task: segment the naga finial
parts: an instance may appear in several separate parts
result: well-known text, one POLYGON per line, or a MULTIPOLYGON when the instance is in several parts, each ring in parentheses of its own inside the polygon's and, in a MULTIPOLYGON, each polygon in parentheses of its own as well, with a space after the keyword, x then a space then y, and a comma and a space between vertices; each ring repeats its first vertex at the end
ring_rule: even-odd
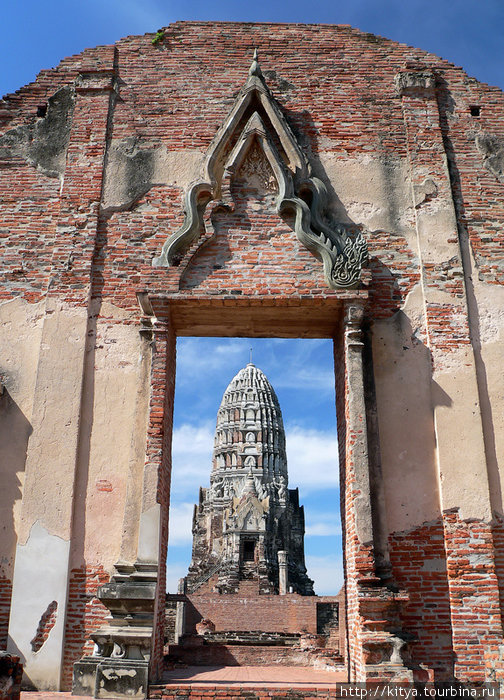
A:
POLYGON ((258 58, 258 53, 257 48, 254 49, 253 60, 249 70, 249 76, 254 76, 260 78, 264 77, 262 75, 261 69, 259 65, 258 58))

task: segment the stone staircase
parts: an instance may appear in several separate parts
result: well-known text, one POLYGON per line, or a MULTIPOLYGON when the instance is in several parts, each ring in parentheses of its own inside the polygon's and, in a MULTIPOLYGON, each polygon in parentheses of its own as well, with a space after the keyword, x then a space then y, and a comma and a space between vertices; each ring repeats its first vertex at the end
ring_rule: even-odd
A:
POLYGON ((338 649, 323 647, 323 640, 314 635, 307 639, 298 634, 254 632, 212 632, 201 635, 185 635, 178 645, 169 645, 165 660, 166 668, 171 669, 185 665, 192 666, 278 666, 310 667, 326 670, 344 670, 343 661, 338 649))

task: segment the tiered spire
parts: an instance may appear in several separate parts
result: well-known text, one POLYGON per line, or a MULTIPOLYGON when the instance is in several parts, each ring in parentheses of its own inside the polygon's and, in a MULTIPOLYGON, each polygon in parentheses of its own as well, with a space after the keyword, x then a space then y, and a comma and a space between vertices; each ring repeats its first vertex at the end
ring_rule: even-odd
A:
POLYGON ((212 482, 219 478, 242 477, 251 472, 265 484, 272 483, 283 477, 285 487, 287 483, 287 464, 285 448, 285 435, 281 411, 275 391, 262 371, 250 361, 232 380, 225 391, 218 412, 213 455, 212 482))
POLYGON ((187 591, 194 592, 203 586, 224 593, 237 593, 243 580, 257 582, 257 593, 287 592, 287 579, 294 591, 306 595, 313 595, 313 582, 308 578, 304 561, 304 515, 296 490, 288 490, 287 465, 284 428, 280 407, 275 391, 262 371, 250 361, 231 381, 223 395, 217 417, 210 488, 200 488, 200 500, 194 511, 192 560, 186 580, 187 591), (288 563, 280 586, 279 561, 288 563))

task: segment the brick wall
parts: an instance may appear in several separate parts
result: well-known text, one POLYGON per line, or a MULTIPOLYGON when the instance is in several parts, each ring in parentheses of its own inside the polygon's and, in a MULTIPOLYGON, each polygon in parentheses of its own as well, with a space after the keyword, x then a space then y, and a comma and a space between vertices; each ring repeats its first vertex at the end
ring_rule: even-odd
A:
POLYGON ((201 700, 201 698, 219 700, 245 698, 249 700, 277 700, 281 698, 296 698, 310 700, 317 698, 327 699, 340 697, 341 693, 334 688, 316 688, 305 689, 292 687, 288 689, 269 689, 262 687, 255 688, 251 686, 244 688, 219 688, 215 687, 195 688, 182 685, 178 686, 174 684, 161 688, 154 688, 150 690, 150 698, 178 698, 185 700, 201 700))
POLYGON ((167 554, 171 467, 171 447, 173 420, 173 408, 175 381, 175 364, 176 338, 172 328, 164 324, 159 324, 155 327, 151 373, 151 386, 149 426, 147 432, 146 459, 146 473, 153 472, 157 483, 156 501, 161 507, 161 520, 160 547, 158 565, 158 575, 153 623, 154 627, 151 654, 151 674, 154 679, 158 677, 161 671, 164 641, 166 594, 166 560, 167 554))
POLYGON ((245 597, 238 594, 219 595, 215 594, 200 595, 195 594, 187 596, 189 602, 186 609, 186 628, 188 632, 194 630, 196 623, 205 618, 212 620, 216 627, 216 631, 234 630, 245 631, 287 632, 298 633, 305 631, 309 633, 317 633, 317 624, 316 607, 317 603, 327 599, 314 596, 301 596, 297 594, 288 594, 284 596, 266 595, 249 596, 245 597))
POLYGON ((389 539, 390 556, 395 578, 398 584, 408 592, 408 600, 402 609, 402 619, 405 627, 418 638, 412 646, 412 656, 415 664, 423 664, 434 670, 436 680, 450 677, 453 670, 454 655, 453 657, 450 609, 450 600, 446 567, 443 522, 439 520, 415 529, 407 533, 395 533, 389 539))
POLYGON ((202 646, 170 648, 169 656, 171 661, 175 659, 192 666, 270 666, 274 665, 291 666, 310 666, 311 653, 294 648, 278 646, 260 646, 248 645, 244 646, 211 644, 202 646))
POLYGON ((474 521, 468 522, 461 519, 457 509, 444 514, 444 526, 447 555, 447 570, 450 598, 453 644, 455 659, 455 676, 463 681, 485 681, 487 671, 484 665, 485 650, 496 648, 502 643, 502 627, 498 583, 495 564, 494 542, 490 525, 483 522, 474 521))
MULTIPOLYGON (((5 99, 1 112, 5 130, 32 126, 37 120, 37 107, 63 86, 71 84, 80 71, 92 70, 104 76, 115 71, 121 78, 120 101, 114 105, 112 138, 116 141, 134 137, 146 143, 139 148, 147 154, 152 145, 174 151, 189 147, 205 152, 229 109, 231 99, 244 80, 250 59, 246 51, 251 42, 258 46, 269 85, 286 110, 293 130, 304 137, 307 153, 318 150, 321 137, 329 153, 354 155, 372 151, 400 157, 406 156, 406 136, 401 105, 394 91, 394 77, 411 59, 426 59, 422 51, 381 39, 370 41, 367 35, 347 27, 289 26, 251 26, 227 25, 224 33, 217 24, 177 23, 168 28, 163 44, 153 48, 148 37, 127 37, 113 47, 101 47, 63 61, 57 69, 43 72, 36 83, 5 99), (303 72, 291 60, 286 47, 295 45, 303 60, 303 72), (160 84, 171 86, 169 90, 159 91, 160 84), (193 60, 203 67, 195 72, 193 60), (334 80, 338 90, 329 88, 334 80)), ((482 156, 467 133, 476 129, 498 135, 504 132, 500 116, 503 102, 500 90, 466 80, 463 71, 429 54, 428 63, 449 86, 452 98, 460 105, 458 119, 443 123, 455 151, 469 233, 483 271, 494 283, 501 281, 502 271, 495 254, 500 244, 500 227, 487 228, 488 211, 492 210, 492 221, 504 219, 503 205, 492 196, 496 179, 482 167, 482 156), (464 106, 476 103, 484 105, 477 121, 464 106), (473 185, 476 171, 481 187, 473 185)), ((136 198, 133 210, 107 212, 101 217, 102 237, 95 272, 104 283, 100 294, 119 305, 136 309, 135 285, 167 289, 174 271, 151 270, 150 261, 158 252, 168 233, 176 229, 182 221, 182 188, 169 184, 154 186, 136 198)), ((31 301, 44 292, 54 244, 66 256, 75 248, 71 237, 55 229, 59 187, 58 178, 43 176, 18 156, 0 173, 10 200, 5 202, 9 218, 3 234, 8 246, 6 273, 8 284, 2 287, 2 296, 28 295, 31 301), (13 206, 23 200, 26 206, 13 206)), ((395 311, 419 276, 415 256, 404 241, 390 248, 386 245, 390 232, 375 231, 370 239, 373 299, 385 314, 395 311)), ((300 262, 306 260, 306 273, 312 280, 304 293, 318 293, 314 284, 320 265, 302 249, 300 262)), ((86 98, 86 109, 95 123, 101 110, 109 110, 108 102, 98 95, 86 98)), ((187 271, 186 288, 202 275, 206 253, 187 271)), ((222 216, 219 227, 232 227, 246 202, 238 200, 238 210, 222 216)), ((214 272, 204 284, 225 286, 226 268, 214 272)), ((280 250, 282 235, 280 231, 275 256, 287 255, 296 239, 280 250)), ((245 267, 253 269, 258 250, 249 249, 245 267)), ((287 291, 285 277, 276 288, 281 295, 287 291)), ((254 217, 256 227, 269 226, 259 215, 254 217)), ((69 283, 76 284, 76 270, 70 272, 69 283)), ((85 131, 72 135, 84 143, 85 131)), ((83 218, 74 222, 78 231, 83 225, 83 218)), ((81 185, 75 172, 75 187, 81 185)))
POLYGON ((8 579, 2 576, 0 579, 0 649, 6 649, 7 643, 8 629, 12 590, 12 582, 8 579))
POLYGON ((90 566, 73 569, 70 575, 65 633, 62 690, 70 690, 72 685, 73 664, 86 654, 93 654, 94 643, 89 639, 89 635, 101 626, 108 614, 108 609, 95 597, 99 586, 109 582, 110 577, 101 566, 90 566))

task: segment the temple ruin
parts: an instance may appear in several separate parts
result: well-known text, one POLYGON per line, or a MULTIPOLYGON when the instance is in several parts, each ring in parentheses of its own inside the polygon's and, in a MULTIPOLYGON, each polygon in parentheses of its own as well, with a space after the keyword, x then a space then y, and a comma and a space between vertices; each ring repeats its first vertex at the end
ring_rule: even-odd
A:
MULTIPOLYGON (((504 680, 504 510, 502 496, 504 440, 504 255, 504 94, 497 88, 483 84, 441 57, 345 26, 178 22, 154 34, 127 38, 67 58, 0 102, 0 162, 2 262, 0 296, 0 430, 3 438, 0 501, 0 647, 22 660, 25 682, 39 689, 68 689, 99 697, 146 697, 165 665, 166 565, 171 477, 171 450, 177 336, 324 338, 333 339, 341 500, 344 559, 345 667, 349 681, 472 682, 504 680)), ((267 495, 261 489, 252 459, 240 478, 244 507, 225 521, 238 534, 249 503, 257 537, 239 536, 241 557, 216 574, 215 587, 263 586, 258 598, 300 612, 312 597, 283 591, 283 550, 286 576, 297 590, 309 592, 309 579, 288 560, 296 541, 265 540, 264 560, 258 516, 270 497, 278 516, 298 503, 284 492, 280 448, 267 495), (270 556, 272 575, 260 567, 270 556), (246 581, 249 565, 258 580, 246 581)), ((228 452, 223 449, 212 477, 212 495, 204 493, 197 527, 205 528, 205 509, 224 486, 228 452)), ((214 600, 239 594, 196 591, 201 618, 220 623, 214 600)), ((212 571, 212 558, 202 551, 187 580, 212 571)), ((244 446, 255 460, 258 432, 244 446)))
POLYGON ((187 591, 194 592, 211 581, 218 593, 237 593, 243 580, 257 582, 257 594, 278 593, 285 595, 288 591, 313 596, 313 583, 307 576, 304 553, 304 514, 297 489, 289 490, 284 428, 281 411, 275 391, 262 371, 250 363, 237 374, 226 389, 218 413, 209 490, 200 488, 200 500, 194 511, 192 560, 185 582, 187 591))

